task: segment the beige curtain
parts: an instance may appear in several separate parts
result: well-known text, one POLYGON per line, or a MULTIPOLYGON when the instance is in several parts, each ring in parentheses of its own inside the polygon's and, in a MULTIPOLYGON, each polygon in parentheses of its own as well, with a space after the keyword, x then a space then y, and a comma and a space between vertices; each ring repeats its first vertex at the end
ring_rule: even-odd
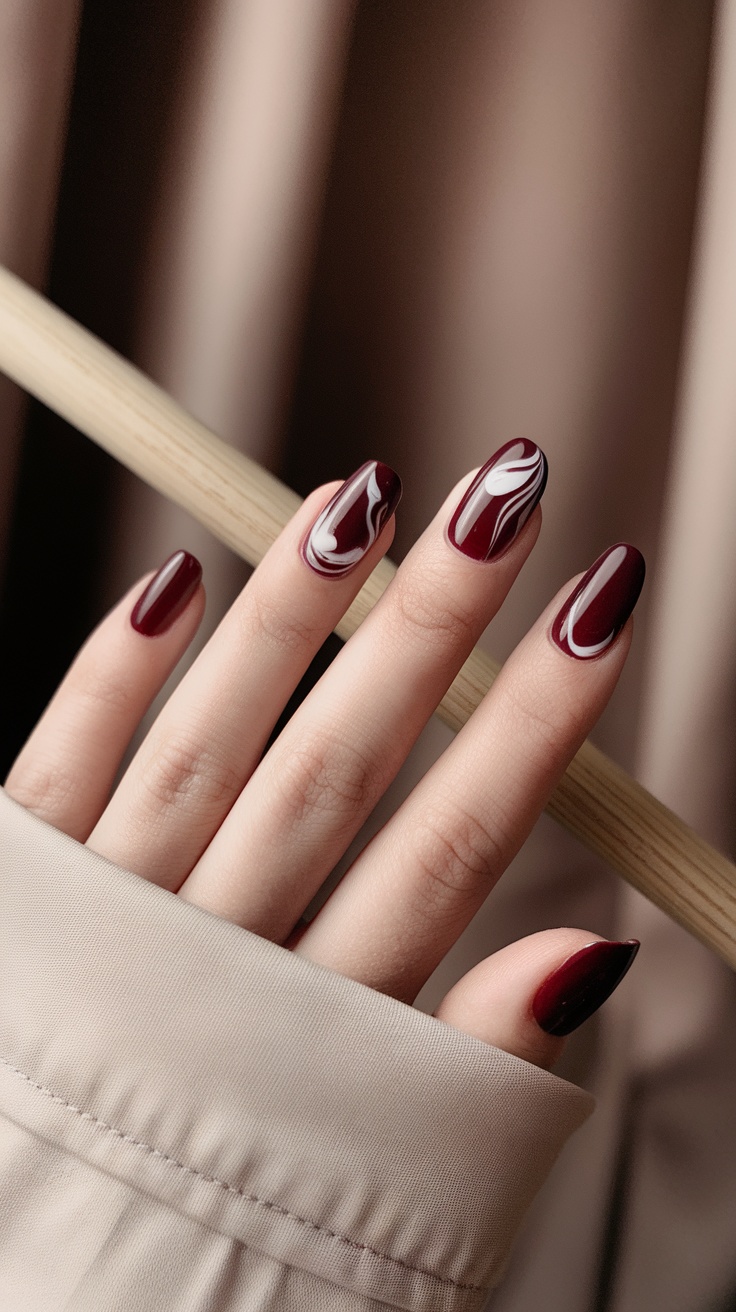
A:
MULTIPOLYGON (((736 2, 624 0, 373 0, 146 0, 24 0, 0 0, 0 258, 135 360, 199 417, 303 491, 375 455, 398 468, 406 489, 393 556, 399 559, 456 478, 515 434, 533 437, 551 460, 542 539, 486 641, 503 658, 562 581, 619 538, 639 544, 650 567, 630 662, 594 740, 732 857, 736 724, 736 586, 736 2)), ((570 1041, 562 1074, 596 1093, 598 1110, 568 1145, 530 1214, 492 1312, 727 1312, 736 1301, 736 987, 725 967, 543 817, 512 869, 423 990, 416 1005, 429 1012, 451 983, 499 944, 542 927, 565 923, 643 941, 628 988, 570 1041)), ((182 545, 203 559, 209 608, 193 657, 247 574, 205 531, 43 412, 6 385, 0 394, 0 568, 5 568, 4 673, 18 691, 3 750, 13 753, 84 631, 136 576, 182 545), (53 626, 41 616, 38 563, 66 584, 53 626), (62 499, 48 490, 56 468, 72 472, 62 499)), ((430 725, 367 835, 446 743, 445 730, 430 725)))

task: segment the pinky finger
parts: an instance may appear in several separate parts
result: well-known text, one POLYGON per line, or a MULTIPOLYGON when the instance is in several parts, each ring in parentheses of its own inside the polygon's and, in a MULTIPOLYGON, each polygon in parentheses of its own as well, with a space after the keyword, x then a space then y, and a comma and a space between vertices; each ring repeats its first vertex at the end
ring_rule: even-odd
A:
POLYGON ((64 833, 84 843, 107 804, 119 764, 141 720, 193 638, 204 614, 205 596, 201 583, 202 567, 193 555, 178 550, 155 572, 141 578, 88 637, 12 767, 3 787, 9 796, 64 833))
POLYGON ((639 950, 638 939, 614 943, 578 929, 563 928, 541 931, 509 945, 482 961, 453 986, 434 1013, 436 1018, 544 1069, 550 1069, 560 1056, 566 1036, 596 1012, 623 979, 639 950))

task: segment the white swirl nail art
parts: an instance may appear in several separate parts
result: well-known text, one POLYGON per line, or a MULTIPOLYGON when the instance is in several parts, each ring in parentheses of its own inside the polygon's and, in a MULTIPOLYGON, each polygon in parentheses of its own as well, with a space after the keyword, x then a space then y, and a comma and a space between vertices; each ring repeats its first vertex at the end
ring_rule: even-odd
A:
POLYGON ((511 443, 509 449, 499 461, 489 469, 485 477, 469 492, 467 501, 453 527, 452 535, 457 546, 462 547, 481 515, 488 511, 490 503, 495 499, 508 498, 499 504, 491 535, 485 549, 485 560, 493 555, 509 524, 515 519, 514 536, 521 530, 537 503, 546 475, 546 462, 540 449, 536 446, 530 455, 516 457, 513 452, 525 449, 529 444, 525 442, 511 443))
POLYGON ((376 540, 385 522, 389 506, 386 493, 381 491, 376 476, 378 461, 368 463, 349 480, 317 518, 304 547, 305 558, 312 568, 320 574, 338 577, 346 573, 360 561, 376 540), (351 522, 347 531, 341 534, 340 529, 361 498, 365 498, 362 523, 358 520, 358 526, 351 522), (357 537, 360 545, 349 545, 355 543, 357 537), (346 539, 341 547, 340 538, 346 539))
POLYGON ((578 644, 574 636, 574 628, 579 618, 586 613, 598 595, 622 565, 628 554, 626 546, 620 545, 609 553, 581 593, 576 597, 560 627, 559 637, 562 642, 566 641, 571 653, 577 657, 586 659, 595 656, 607 648, 617 634, 618 629, 615 625, 603 640, 591 645, 578 644))
POLYGON ((629 543, 618 543, 610 547, 590 566, 559 611, 550 628, 550 639, 565 653, 578 659, 588 660, 602 654, 614 643, 630 615, 638 599, 645 579, 646 567, 643 554, 629 543))

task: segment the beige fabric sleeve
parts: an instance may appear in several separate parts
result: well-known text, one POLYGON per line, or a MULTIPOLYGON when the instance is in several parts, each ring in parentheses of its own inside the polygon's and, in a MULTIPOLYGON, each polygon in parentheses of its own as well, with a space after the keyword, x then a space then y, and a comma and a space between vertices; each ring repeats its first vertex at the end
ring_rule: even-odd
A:
POLYGON ((0 1307, 10 1312, 228 1312, 366 1312, 383 1307, 443 1312, 478 1309, 502 1272, 519 1220, 569 1135, 591 1113, 593 1101, 588 1093, 395 1000, 311 963, 116 866, 35 817, 0 791, 0 1307))

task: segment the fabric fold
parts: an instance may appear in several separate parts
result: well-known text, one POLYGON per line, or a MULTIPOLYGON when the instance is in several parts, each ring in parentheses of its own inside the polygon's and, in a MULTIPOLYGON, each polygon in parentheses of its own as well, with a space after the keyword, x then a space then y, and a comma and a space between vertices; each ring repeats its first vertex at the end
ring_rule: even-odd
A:
POLYGON ((385 1305, 422 1312, 479 1308, 503 1271, 517 1225, 566 1140, 593 1108, 587 1092, 404 1004, 315 964, 187 902, 99 856, 32 815, 0 789, 0 1192, 0 1289, 4 1308, 24 1269, 46 1272, 49 1309, 113 1306, 100 1300, 111 1282, 129 1312, 184 1307, 176 1275, 199 1251, 208 1273, 199 1303, 189 1282, 187 1308, 284 1308, 292 1305, 276 1277, 287 1265, 301 1290, 293 1305, 336 1310, 385 1305), (212 1267, 219 1244, 249 1268, 235 1303, 230 1280, 212 1303, 212 1267), (90 1237, 108 1206, 115 1218, 137 1216, 134 1243, 117 1245, 102 1224, 97 1247, 90 1237), (166 1293, 150 1294, 160 1253, 176 1253, 166 1293), (34 1224, 18 1227, 17 1218, 31 1209, 34 1224), (75 1302, 69 1290, 85 1288, 84 1300, 75 1302))

